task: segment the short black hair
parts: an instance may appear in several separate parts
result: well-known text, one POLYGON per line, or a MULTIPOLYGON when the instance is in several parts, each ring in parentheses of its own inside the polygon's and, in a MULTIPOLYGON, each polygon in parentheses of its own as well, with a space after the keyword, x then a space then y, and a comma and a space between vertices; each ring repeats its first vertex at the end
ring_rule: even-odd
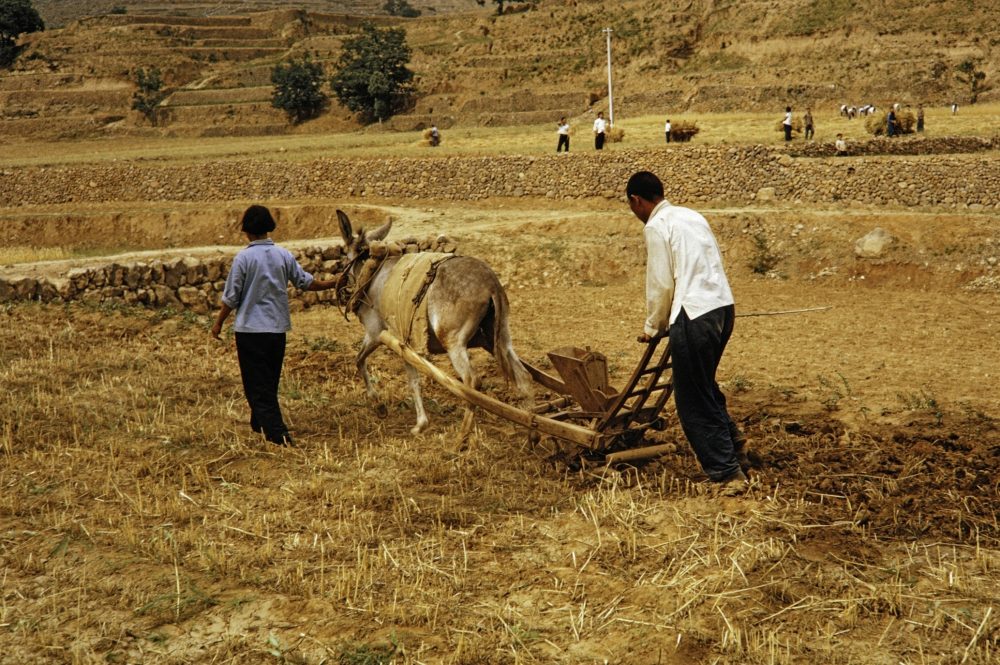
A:
POLYGON ((629 196, 635 195, 647 201, 653 202, 663 198, 664 194, 663 184, 655 174, 647 171, 641 171, 632 175, 629 180, 626 187, 626 195, 629 196))
POLYGON ((261 205, 251 205, 244 213, 241 227, 243 232, 249 233, 255 235, 263 235, 272 231, 276 228, 276 224, 268 208, 261 205))

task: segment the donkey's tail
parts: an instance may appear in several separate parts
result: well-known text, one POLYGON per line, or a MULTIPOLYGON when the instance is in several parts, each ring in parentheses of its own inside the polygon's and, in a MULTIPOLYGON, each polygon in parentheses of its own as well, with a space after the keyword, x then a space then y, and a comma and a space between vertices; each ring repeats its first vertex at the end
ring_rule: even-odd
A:
POLYGON ((494 337, 493 352, 503 375, 508 382, 513 382, 521 395, 527 398, 533 395, 533 385, 531 376, 513 349, 509 328, 509 302, 505 292, 499 288, 492 297, 495 315, 494 324, 494 337))

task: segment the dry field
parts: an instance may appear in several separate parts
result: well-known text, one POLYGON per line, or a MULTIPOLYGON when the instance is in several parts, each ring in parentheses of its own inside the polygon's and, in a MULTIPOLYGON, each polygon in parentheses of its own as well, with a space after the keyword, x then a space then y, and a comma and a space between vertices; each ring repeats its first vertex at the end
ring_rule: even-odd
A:
MULTIPOLYGON (((472 442, 458 441, 461 407, 436 386, 425 387, 432 427, 424 436, 409 436, 413 415, 400 361, 382 350, 370 362, 383 400, 370 404, 352 367, 361 327, 330 307, 295 313, 280 396, 298 445, 278 449, 250 435, 232 341, 220 344, 209 337, 209 319, 177 312, 81 305, 0 305, 0 658, 1 663, 697 663, 978 664, 995 663, 1000 652, 1000 530, 996 510, 1000 496, 1000 356, 997 290, 967 290, 973 260, 998 256, 995 213, 775 208, 705 210, 723 245, 740 312, 747 314, 820 306, 833 308, 815 313, 742 317, 720 372, 733 411, 760 458, 746 496, 719 497, 702 477, 676 424, 657 437, 677 444, 676 451, 639 469, 578 465, 566 449, 484 414, 472 442), (878 224, 906 241, 909 254, 873 263, 854 259, 853 242, 878 224), (753 271, 764 259, 773 264, 766 276, 753 271)), ((641 229, 621 203, 502 199, 472 204, 368 201, 366 213, 397 219, 397 234, 450 233, 464 252, 490 260, 510 290, 515 347, 532 362, 561 344, 590 345, 609 356, 614 383, 621 385, 640 352, 633 340, 643 319, 641 229)), ((506 395, 489 357, 477 355, 489 391, 506 395)), ((35 258, 74 256, 71 238, 35 258)), ((68 160, 85 149, 68 144, 68 160)))
MULTIPOLYGON (((362 158, 440 156, 446 155, 543 154, 555 152, 558 113, 554 113, 550 124, 503 127, 462 126, 442 130, 442 145, 431 150, 422 139, 422 132, 381 130, 376 125, 355 133, 304 133, 312 130, 307 122, 297 134, 232 138, 175 139, 131 137, 74 141, 12 141, 13 149, 0 156, 0 167, 89 163, 112 160, 153 160, 183 163, 212 159, 265 155, 274 160, 303 160, 321 157, 355 157, 362 158)), ((777 129, 784 111, 735 113, 668 113, 663 116, 629 116, 627 110, 616 113, 616 125, 625 131, 624 141, 605 148, 659 148, 664 145, 664 120, 695 122, 700 131, 690 145, 747 144, 783 145, 783 134, 777 129)), ((927 137, 956 136, 992 136, 1000 125, 1000 102, 963 107, 954 116, 945 107, 930 107, 926 109, 927 137)), ((840 132, 849 140, 869 140, 862 119, 844 120, 833 107, 812 109, 816 124, 816 141, 832 143, 840 132)), ((581 152, 593 152, 592 124, 594 116, 588 113, 571 119, 571 150, 581 152)), ((795 108, 796 115, 805 109, 795 108)))

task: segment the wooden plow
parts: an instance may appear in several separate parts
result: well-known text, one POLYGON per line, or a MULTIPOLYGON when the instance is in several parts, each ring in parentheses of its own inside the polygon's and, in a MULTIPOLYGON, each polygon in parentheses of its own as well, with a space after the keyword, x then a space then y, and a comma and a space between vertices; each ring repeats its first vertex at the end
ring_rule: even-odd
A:
POLYGON ((406 362, 460 399, 528 429, 532 436, 547 435, 575 444, 594 454, 603 454, 607 463, 637 461, 658 456, 672 449, 673 445, 642 446, 644 435, 648 430, 664 429, 662 412, 672 393, 669 341, 664 337, 656 337, 646 345, 643 355, 624 388, 618 391, 609 385, 606 356, 588 349, 565 347, 549 352, 548 356, 560 377, 553 376, 529 364, 524 363, 535 382, 557 395, 528 409, 518 408, 471 388, 433 364, 386 330, 380 334, 380 341, 396 353, 406 362))

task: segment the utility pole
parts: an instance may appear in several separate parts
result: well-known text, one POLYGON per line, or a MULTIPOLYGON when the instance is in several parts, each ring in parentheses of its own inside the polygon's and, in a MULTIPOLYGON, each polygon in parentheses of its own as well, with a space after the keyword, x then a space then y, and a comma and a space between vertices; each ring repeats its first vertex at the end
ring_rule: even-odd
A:
POLYGON ((611 37, 612 29, 609 27, 602 30, 606 35, 607 51, 608 94, 609 108, 609 125, 613 127, 614 123, 613 101, 612 88, 611 37))

